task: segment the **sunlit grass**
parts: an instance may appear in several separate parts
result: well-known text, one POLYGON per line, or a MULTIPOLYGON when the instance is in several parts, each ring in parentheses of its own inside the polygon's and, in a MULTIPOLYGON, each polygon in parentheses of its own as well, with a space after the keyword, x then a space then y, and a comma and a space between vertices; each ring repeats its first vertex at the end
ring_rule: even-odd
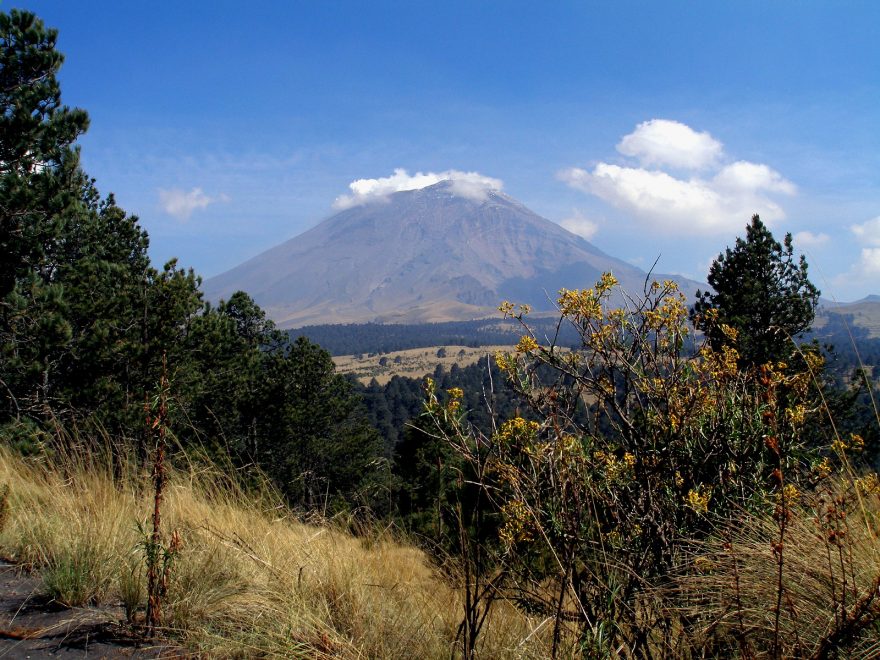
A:
MULTIPOLYGON (((177 529, 184 543, 174 561, 164 614, 167 631, 194 649, 212 656, 343 657, 398 658, 447 658, 452 654, 462 605, 454 587, 420 550, 400 541, 391 530, 365 531, 360 537, 349 534, 338 520, 306 525, 291 515, 268 490, 246 494, 218 470, 209 467, 172 472, 163 511, 164 532, 177 529)), ((0 551, 9 558, 41 570, 45 591, 66 605, 122 601, 132 613, 145 602, 140 524, 145 522, 151 505, 148 479, 135 476, 114 479, 112 466, 97 460, 67 459, 62 466, 20 457, 0 447, 0 483, 9 485, 9 513, 0 537, 0 551)), ((544 637, 532 633, 539 624, 503 603, 494 614, 481 641, 484 657, 544 657, 544 637)))

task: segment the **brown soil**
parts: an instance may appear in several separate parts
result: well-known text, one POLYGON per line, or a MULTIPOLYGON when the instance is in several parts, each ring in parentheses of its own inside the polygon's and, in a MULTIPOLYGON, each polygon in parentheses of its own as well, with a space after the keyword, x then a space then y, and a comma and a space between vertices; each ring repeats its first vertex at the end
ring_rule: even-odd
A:
POLYGON ((63 658, 67 659, 158 658, 188 658, 195 657, 182 649, 168 644, 151 642, 136 635, 124 622, 123 609, 117 605, 77 608, 66 608, 41 595, 41 581, 38 576, 27 573, 15 565, 0 561, 0 658, 63 658))

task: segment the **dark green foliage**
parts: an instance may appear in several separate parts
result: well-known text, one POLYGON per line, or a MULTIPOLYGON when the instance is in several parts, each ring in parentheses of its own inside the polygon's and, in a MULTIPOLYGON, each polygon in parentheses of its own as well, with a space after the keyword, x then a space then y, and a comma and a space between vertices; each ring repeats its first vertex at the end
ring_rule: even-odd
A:
POLYGON ((288 350, 268 357, 268 377, 263 394, 263 409, 258 421, 257 434, 267 440, 254 448, 257 460, 292 499, 309 507, 345 502, 372 504, 379 498, 388 478, 388 463, 383 459, 381 437, 369 424, 359 399, 354 395, 350 382, 334 372, 334 366, 328 352, 300 337, 288 350))
POLYGON ((0 347, 0 378, 9 395, 5 410, 16 415, 47 408, 52 385, 50 372, 73 332, 65 317, 63 286, 57 279, 53 251, 63 244, 64 231, 70 216, 82 211, 84 179, 78 169, 78 153, 71 145, 89 124, 85 113, 62 106, 56 74, 63 58, 54 48, 57 35, 29 13, 14 10, 9 14, 0 14, 0 215, 0 347))
POLYGON ((0 251, 4 256, 0 270, 0 298, 6 299, 23 277, 29 280, 34 271, 45 277, 51 275, 46 253, 63 228, 67 213, 78 205, 77 185, 81 176, 78 169, 78 153, 72 148, 73 142, 87 129, 88 121, 85 112, 62 106, 56 74, 64 57, 54 49, 58 32, 45 28, 40 20, 30 13, 13 10, 10 14, 0 14, 0 168, 0 206, 3 210, 3 221, 0 225, 0 251))
MULTIPOLYGON (((462 368, 454 365, 447 371, 440 365, 432 374, 439 391, 457 387, 464 390, 463 409, 467 411, 468 421, 485 432, 491 432, 492 417, 490 407, 496 414, 511 417, 521 402, 507 384, 494 363, 489 368, 484 360, 462 368)), ((367 386, 355 385, 364 402, 370 422, 380 433, 385 440, 388 452, 398 451, 402 442, 408 441, 408 428, 422 412, 424 407, 424 379, 394 376, 383 386, 374 380, 367 386)))
POLYGON ((799 260, 794 257, 791 235, 787 233, 781 245, 756 214, 748 226, 745 240, 737 238, 735 247, 720 254, 710 267, 708 282, 715 292, 698 293, 698 299, 693 310, 693 318, 698 327, 707 331, 713 348, 717 349, 729 341, 722 329, 722 325, 730 326, 738 332, 736 344, 742 366, 752 366, 774 361, 787 361, 793 352, 793 340, 811 327, 820 292, 808 279, 806 261, 802 255, 799 260), (718 313, 718 323, 706 322, 706 315, 711 309, 718 313))
POLYGON ((455 524, 450 519, 450 497, 455 486, 458 469, 461 463, 444 440, 415 420, 405 430, 395 458, 396 471, 400 481, 397 505, 397 512, 405 528, 421 536, 432 539, 436 543, 441 543, 448 533, 455 530, 455 524))
POLYGON ((240 466, 257 464, 275 480, 290 503, 309 507, 367 502, 388 481, 389 473, 379 437, 369 423, 349 383, 335 373, 330 355, 305 339, 292 343, 244 292, 214 307, 202 301, 199 276, 172 261, 158 271, 147 258, 148 238, 136 219, 118 207, 112 196, 102 200, 92 180, 81 170, 74 142, 88 127, 87 113, 62 106, 56 74, 64 58, 55 49, 56 34, 30 13, 15 11, 0 17, 0 294, 0 437, 25 451, 40 452, 45 438, 77 428, 98 429, 136 449, 136 455, 146 458, 150 434, 145 423, 145 407, 154 394, 167 359, 169 380, 168 423, 182 447, 205 449, 240 466))
POLYGON ((826 350, 827 363, 820 373, 813 374, 822 390, 821 404, 828 411, 802 434, 810 446, 828 446, 838 434, 859 433, 866 441, 865 459, 874 464, 879 455, 875 413, 870 396, 870 379, 852 377, 853 370, 867 365, 869 373, 876 360, 878 340, 868 339, 867 332, 844 320, 839 314, 828 314, 825 326, 818 332, 810 333, 814 343, 796 342, 810 331, 820 293, 808 278, 807 265, 803 256, 795 260, 790 233, 780 245, 756 214, 748 227, 745 240, 738 238, 733 249, 728 249, 711 265, 708 281, 715 291, 700 294, 691 315, 698 327, 706 330, 715 349, 731 340, 722 330, 722 323, 730 326, 738 332, 734 345, 739 353, 739 365, 745 369, 769 362, 785 362, 802 369, 802 352, 819 350, 819 339, 832 350, 826 350), (707 313, 718 313, 718 323, 706 323, 707 313))
MULTIPOLYGON (((395 513, 403 527, 426 541, 428 548, 455 551, 460 541, 458 516, 460 506, 467 516, 480 516, 494 524, 489 504, 474 486, 470 466, 452 451, 446 442, 428 429, 422 416, 425 396, 425 380, 394 376, 385 386, 379 385, 375 380, 365 387, 359 386, 371 422, 385 440, 386 450, 394 455, 395 513)), ((521 402, 493 363, 490 369, 484 361, 462 368, 455 365, 448 371, 439 366, 432 374, 437 390, 462 389, 464 394, 461 407, 470 423, 488 433, 492 432, 492 410, 499 416, 510 417, 515 415, 521 402)), ((495 527, 481 526, 484 534, 495 527)))

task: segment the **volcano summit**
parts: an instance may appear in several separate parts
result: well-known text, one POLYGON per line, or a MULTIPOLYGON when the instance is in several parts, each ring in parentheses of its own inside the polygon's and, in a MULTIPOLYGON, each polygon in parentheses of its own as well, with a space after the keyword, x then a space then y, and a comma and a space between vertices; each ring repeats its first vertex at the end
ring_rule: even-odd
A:
MULTIPOLYGON (((322 323, 388 322, 412 323, 475 319, 495 315, 497 305, 505 299, 532 305, 535 310, 551 310, 559 288, 591 287, 604 271, 612 271, 626 291, 637 294, 643 290, 646 272, 602 252, 589 242, 540 216, 500 191, 487 190, 479 194, 461 194, 454 182, 443 181, 424 188, 399 192, 339 212, 309 230, 205 282, 208 299, 227 298, 238 289, 248 292, 282 328, 322 323)), ((679 278, 685 292, 692 292, 697 283, 679 278)))

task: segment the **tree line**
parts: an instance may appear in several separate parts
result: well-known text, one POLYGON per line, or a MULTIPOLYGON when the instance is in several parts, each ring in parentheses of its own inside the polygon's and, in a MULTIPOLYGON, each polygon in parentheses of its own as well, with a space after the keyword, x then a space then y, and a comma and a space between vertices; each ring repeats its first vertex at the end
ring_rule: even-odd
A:
MULTIPOLYGON (((304 336, 328 350, 333 356, 382 353, 439 346, 462 346, 475 347, 493 345, 510 345, 518 340, 518 328, 507 320, 494 318, 477 320, 421 324, 383 324, 375 323, 353 324, 331 324, 307 326, 289 331, 291 337, 304 336)), ((536 321, 536 326, 550 336, 556 331, 554 319, 541 319, 536 321)), ((563 328, 562 342, 573 345, 576 341, 576 334, 567 328, 563 328)))

